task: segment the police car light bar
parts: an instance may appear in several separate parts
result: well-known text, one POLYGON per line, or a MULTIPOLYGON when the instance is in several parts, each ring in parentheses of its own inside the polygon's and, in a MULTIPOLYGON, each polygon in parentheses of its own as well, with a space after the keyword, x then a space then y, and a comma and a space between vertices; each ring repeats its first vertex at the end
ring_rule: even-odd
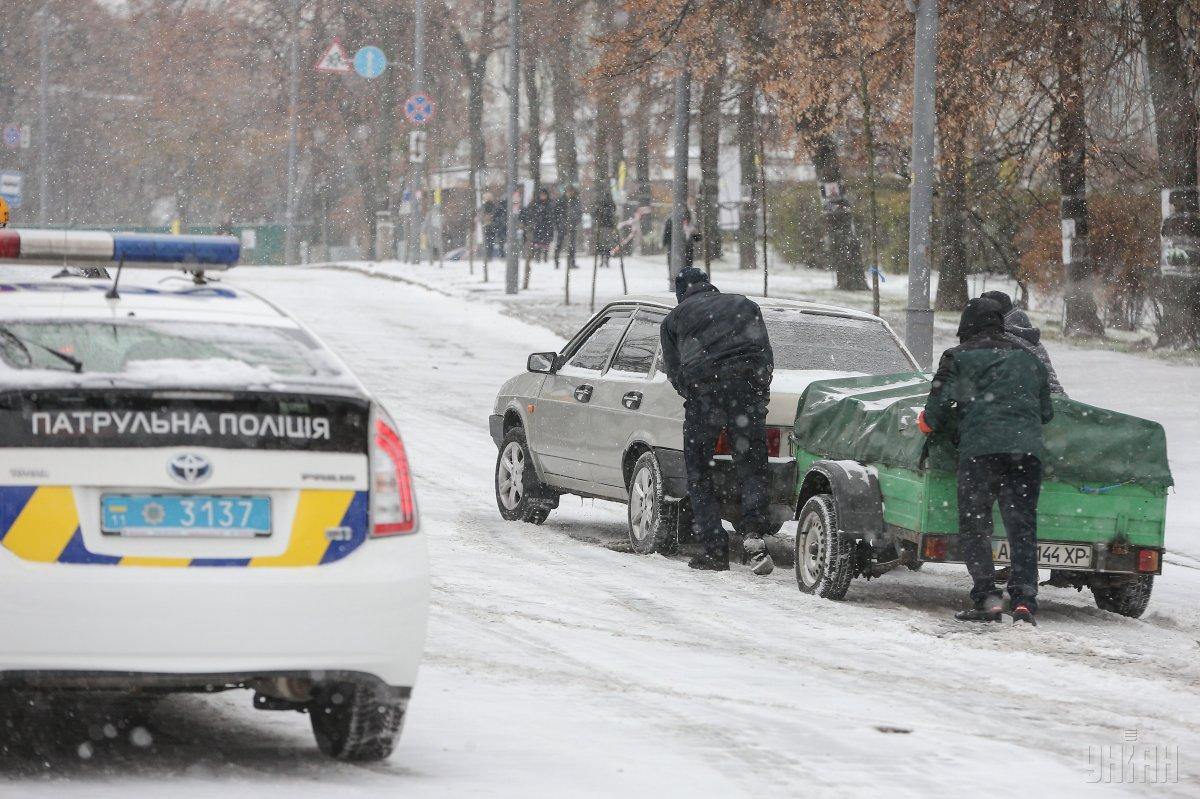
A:
POLYGON ((30 229, 0 229, 0 262, 15 261, 24 264, 44 264, 53 266, 110 263, 143 268, 180 269, 188 271, 223 270, 236 265, 240 256, 240 241, 234 236, 109 233, 93 231, 30 229))

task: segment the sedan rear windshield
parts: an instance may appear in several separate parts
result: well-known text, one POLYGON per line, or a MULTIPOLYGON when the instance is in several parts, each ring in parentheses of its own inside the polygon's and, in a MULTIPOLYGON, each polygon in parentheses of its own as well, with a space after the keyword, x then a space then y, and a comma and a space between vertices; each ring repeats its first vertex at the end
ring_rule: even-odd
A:
POLYGON ((888 330, 878 320, 840 317, 798 312, 794 309, 763 307, 762 311, 774 354, 775 370, 811 370, 815 369, 854 372, 871 375, 899 373, 916 370, 888 330))
POLYGON ((86 374, 113 374, 157 383, 226 382, 232 383, 291 378, 334 378, 343 374, 338 365, 312 337, 300 329, 246 325, 187 322, 23 321, 0 322, 0 358, 8 368, 66 371, 79 371, 86 374), (55 352, 68 356, 69 360, 55 356, 55 352))

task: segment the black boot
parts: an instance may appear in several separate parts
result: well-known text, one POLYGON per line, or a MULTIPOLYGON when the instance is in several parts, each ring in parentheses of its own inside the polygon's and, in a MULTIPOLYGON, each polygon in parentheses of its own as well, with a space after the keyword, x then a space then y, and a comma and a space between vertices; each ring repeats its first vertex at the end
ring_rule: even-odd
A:
POLYGON ((977 604, 974 608, 956 613, 955 618, 960 621, 979 622, 997 622, 1001 620, 1003 603, 998 595, 993 595, 988 597, 981 603, 977 604))
POLYGON ((688 563, 689 568, 701 570, 716 571, 729 571, 729 561, 727 552, 707 553, 695 555, 688 563))
POLYGON ((1027 605, 1023 603, 1018 603, 1012 607, 1012 612, 1013 624, 1026 623, 1037 627, 1037 622, 1033 610, 1027 605))

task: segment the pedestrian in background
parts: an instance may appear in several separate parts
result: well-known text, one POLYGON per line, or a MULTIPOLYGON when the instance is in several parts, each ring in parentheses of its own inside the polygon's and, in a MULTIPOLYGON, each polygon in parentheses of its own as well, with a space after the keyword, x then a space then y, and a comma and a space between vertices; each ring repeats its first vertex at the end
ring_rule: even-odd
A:
POLYGON ((493 248, 500 258, 504 258, 506 254, 506 246, 508 223, 508 206, 506 201, 501 200, 492 202, 490 220, 492 244, 493 248))
POLYGON ((741 500, 741 516, 736 528, 745 538, 747 559, 756 575, 767 575, 775 568, 762 537, 770 531, 767 433, 765 424, 773 366, 773 353, 759 306, 742 295, 719 293, 703 270, 693 267, 682 270, 675 279, 675 293, 680 303, 662 321, 660 332, 663 368, 675 390, 684 398, 684 462, 693 517, 693 532, 705 550, 690 560, 690 568, 719 571, 729 569, 729 541, 721 521, 720 503, 714 478, 716 446, 723 431, 728 436, 736 485, 741 500))
MULTIPOLYGON (((695 243, 701 240, 701 235, 692 224, 691 208, 685 207, 683 211, 683 224, 685 240, 683 264, 676 271, 681 271, 694 265, 695 243)), ((675 267, 671 262, 673 250, 673 214, 667 218, 664 227, 662 242, 667 253, 668 263, 675 267)))
POLYGON ((597 199, 593 214, 593 229, 596 251, 599 257, 599 266, 606 268, 610 266, 609 261, 613 250, 619 241, 617 229, 617 207, 609 191, 602 191, 597 199))
POLYGON ((957 489, 960 552, 972 579, 972 608, 955 614, 960 621, 1000 621, 1003 606, 1001 592, 996 589, 992 549, 993 507, 998 502, 1011 553, 1011 569, 1007 587, 1013 621, 1036 624, 1038 578, 1037 509, 1042 477, 1043 426, 1053 418, 1047 369, 1035 355, 1005 334, 1002 306, 989 298, 970 299, 962 315, 958 332, 961 344, 943 353, 924 410, 918 418, 919 429, 927 435, 946 430, 956 421, 958 458, 957 489))
POLYGON ((544 262, 548 260, 550 246, 554 238, 555 225, 554 207, 549 190, 543 187, 539 189, 535 197, 521 212, 521 222, 529 237, 532 259, 537 262, 544 262))
POLYGON ((556 241, 554 251, 554 267, 558 270, 560 254, 565 246, 567 250, 567 264, 570 269, 578 268, 575 261, 578 233, 582 220, 582 209, 576 186, 568 185, 555 206, 555 219, 556 241))

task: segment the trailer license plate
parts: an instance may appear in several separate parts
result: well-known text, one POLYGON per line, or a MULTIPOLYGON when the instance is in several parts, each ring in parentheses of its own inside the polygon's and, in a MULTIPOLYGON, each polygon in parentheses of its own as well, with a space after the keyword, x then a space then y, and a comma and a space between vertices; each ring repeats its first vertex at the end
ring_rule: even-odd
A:
POLYGON ((101 525, 103 534, 133 537, 188 537, 247 538, 271 536, 271 499, 263 496, 221 495, 196 494, 192 495, 139 495, 118 494, 101 496, 101 525))
MULTIPOLYGON (((1038 566, 1046 568, 1090 568, 1092 564, 1093 547, 1086 545, 1048 543, 1038 543, 1038 566)), ((992 544, 993 552, 993 558, 996 562, 1011 563, 1009 542, 1005 540, 994 540, 992 544)))

